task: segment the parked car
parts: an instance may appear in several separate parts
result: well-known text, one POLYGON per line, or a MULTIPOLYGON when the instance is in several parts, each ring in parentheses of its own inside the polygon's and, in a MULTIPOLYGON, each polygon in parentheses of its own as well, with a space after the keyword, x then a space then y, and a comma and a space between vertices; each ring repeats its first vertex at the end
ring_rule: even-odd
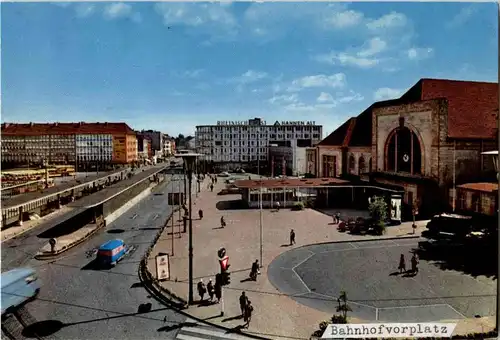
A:
POLYGON ((227 172, 222 172, 218 174, 218 177, 230 177, 230 174, 227 172))

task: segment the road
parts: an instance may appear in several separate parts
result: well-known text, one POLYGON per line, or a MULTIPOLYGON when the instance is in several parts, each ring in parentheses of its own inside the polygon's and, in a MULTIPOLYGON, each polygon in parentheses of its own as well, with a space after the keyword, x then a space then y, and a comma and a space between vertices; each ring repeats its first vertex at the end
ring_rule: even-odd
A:
POLYGON ((170 213, 170 208, 167 204, 167 193, 178 186, 177 182, 164 182, 150 195, 88 241, 64 254, 62 258, 49 263, 30 259, 39 248, 40 243, 36 236, 42 231, 37 229, 24 235, 19 239, 8 241, 2 244, 2 263, 4 271, 14 264, 8 257, 14 253, 17 259, 23 252, 26 259, 20 264, 35 267, 43 284, 39 299, 26 305, 28 310, 38 321, 51 321, 57 331, 49 338, 58 339, 100 339, 104 338, 121 339, 156 339, 175 338, 179 329, 176 325, 185 320, 183 316, 167 309, 148 296, 147 291, 140 285, 138 277, 138 265, 144 253, 160 227, 162 226, 170 213), (86 256, 86 252, 96 248, 106 241, 117 237, 122 239, 127 243, 138 248, 112 270, 82 270, 92 259, 86 256), (137 315, 139 305, 151 303, 151 312, 137 315), (108 231, 120 229, 124 232, 116 234, 108 231), (57 327, 58 323, 53 321, 62 322, 63 328, 57 327))

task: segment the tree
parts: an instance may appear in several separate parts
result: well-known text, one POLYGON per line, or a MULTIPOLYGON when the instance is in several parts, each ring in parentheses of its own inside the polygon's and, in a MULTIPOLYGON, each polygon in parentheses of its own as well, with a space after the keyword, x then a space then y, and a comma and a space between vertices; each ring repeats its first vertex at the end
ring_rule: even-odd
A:
POLYGON ((369 206, 369 212, 375 228, 375 232, 380 235, 385 232, 385 222, 387 218, 387 213, 388 207, 383 197, 374 196, 371 200, 369 206))
MULTIPOLYGON (((342 316, 343 320, 341 321, 347 322, 347 313, 353 310, 348 306, 347 301, 348 301, 347 297, 347 293, 345 291, 341 291, 340 294, 340 295, 337 300, 338 303, 337 312, 342 312, 342 316)), ((333 322, 333 317, 332 320, 333 322)))

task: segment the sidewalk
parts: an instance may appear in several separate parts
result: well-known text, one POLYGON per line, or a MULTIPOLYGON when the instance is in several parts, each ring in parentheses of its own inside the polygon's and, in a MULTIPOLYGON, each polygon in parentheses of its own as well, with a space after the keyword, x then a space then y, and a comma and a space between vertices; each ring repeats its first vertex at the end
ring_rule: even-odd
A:
MULTIPOLYGON (((289 242, 289 231, 293 228, 296 234, 297 247, 308 244, 324 242, 365 240, 386 238, 419 236, 425 228, 425 223, 420 222, 415 234, 412 233, 411 222, 404 223, 400 226, 387 228, 387 233, 383 237, 355 235, 338 232, 332 222, 332 218, 314 210, 292 211, 285 209, 279 212, 263 211, 263 268, 257 282, 244 282, 249 274, 251 263, 260 257, 260 210, 217 210, 216 202, 240 199, 240 195, 230 195, 218 196, 217 192, 225 187, 220 179, 213 192, 207 191, 207 181, 201 186, 202 190, 193 208, 194 285, 202 278, 205 284, 219 272, 217 250, 224 246, 230 259, 231 284, 224 288, 224 316, 220 318, 221 304, 206 306, 191 306, 186 311, 189 315, 229 328, 236 328, 244 323, 237 317, 240 313, 238 299, 241 291, 245 291, 255 309, 250 326, 245 332, 268 338, 309 339, 311 334, 316 330, 320 321, 329 319, 331 314, 318 311, 300 304, 279 292, 267 279, 267 265, 277 256, 291 248, 282 246, 289 242), (223 230, 219 228, 221 215, 225 218, 227 225, 223 230), (204 212, 203 220, 197 220, 197 212, 201 208, 204 212)), ((174 242, 174 256, 170 257, 171 280, 161 283, 163 287, 187 301, 188 291, 188 235, 183 233, 180 239, 175 235, 174 242)), ((171 228, 167 228, 153 249, 148 260, 148 270, 156 278, 154 258, 159 252, 171 254, 171 228)), ((179 223, 175 217, 175 231, 179 230, 179 223)), ((200 299, 194 286, 195 300, 200 299)))

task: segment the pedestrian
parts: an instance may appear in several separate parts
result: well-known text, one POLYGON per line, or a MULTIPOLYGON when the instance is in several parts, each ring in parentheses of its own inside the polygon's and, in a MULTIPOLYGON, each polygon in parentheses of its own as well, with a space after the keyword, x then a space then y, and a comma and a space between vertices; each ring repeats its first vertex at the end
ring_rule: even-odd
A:
POLYGON ((244 317, 248 299, 244 291, 243 291, 240 296, 239 299, 240 308, 241 312, 241 316, 244 317))
POLYGON ((400 273, 406 272, 406 267, 404 254, 401 254, 400 257, 399 265, 398 268, 400 273))
POLYGON ((257 275, 260 274, 259 265, 259 264, 258 260, 254 260, 256 261, 252 264, 251 270, 251 274, 250 276, 255 282, 257 279, 257 275))
POLYGON ((225 221, 224 216, 221 216, 220 222, 221 226, 221 228, 224 228, 226 226, 226 222, 225 221))
POLYGON ((165 316, 163 320, 164 323, 168 322, 167 321, 167 317, 165 316))
POLYGON ((419 262, 416 253, 413 253, 413 255, 411 259, 412 274, 413 272, 416 275, 418 272, 418 264, 419 262))
POLYGON ((199 219, 202 220, 203 218, 203 211, 201 208, 198 213, 199 213, 199 219))
POLYGON ((280 209, 280 203, 278 200, 276 203, 276 211, 279 211, 280 209))
POLYGON ((202 280, 200 280, 198 284, 198 292, 200 297, 200 301, 203 301, 205 293, 206 293, 206 288, 202 280))
POLYGON ((290 234, 290 246, 296 243, 295 240, 295 233, 293 229, 291 229, 290 234))
POLYGON ((214 288, 212 281, 212 279, 209 279, 209 281, 207 285, 207 289, 210 300, 211 303, 213 301, 214 293, 215 293, 214 288))
POLYGON ((215 185, 211 184, 210 187, 211 192, 213 192, 214 186, 215 185))
POLYGON ((338 211, 335 215, 336 221, 338 225, 340 222, 340 214, 338 211))
POLYGON ((214 289, 216 300, 217 298, 217 304, 221 302, 220 301, 222 297, 222 286, 216 282, 214 289))
POLYGON ((248 328, 251 321, 252 313, 254 309, 252 305, 250 300, 247 300, 247 304, 246 305, 244 319, 245 323, 245 327, 248 328))

